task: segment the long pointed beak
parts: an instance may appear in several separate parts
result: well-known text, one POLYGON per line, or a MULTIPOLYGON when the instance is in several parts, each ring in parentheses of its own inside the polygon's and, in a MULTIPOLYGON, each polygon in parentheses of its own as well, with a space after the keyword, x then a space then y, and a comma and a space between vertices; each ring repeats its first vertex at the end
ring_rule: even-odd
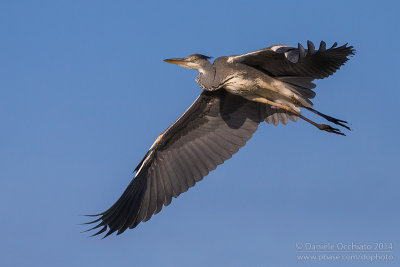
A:
POLYGON ((185 58, 172 58, 170 59, 165 59, 164 61, 168 63, 176 64, 178 65, 185 66, 187 62, 185 58))

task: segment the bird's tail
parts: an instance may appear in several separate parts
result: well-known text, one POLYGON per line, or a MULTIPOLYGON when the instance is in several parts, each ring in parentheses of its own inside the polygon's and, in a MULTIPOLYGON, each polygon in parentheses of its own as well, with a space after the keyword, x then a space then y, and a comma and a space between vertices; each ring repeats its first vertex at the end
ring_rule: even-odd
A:
MULTIPOLYGON (((275 100, 275 101, 290 107, 295 111, 300 112, 300 107, 312 108, 313 104, 310 99, 314 98, 316 94, 312 89, 317 86, 312 82, 314 78, 306 77, 284 76, 274 78, 282 82, 282 86, 280 92, 287 97, 286 98, 275 100)), ((289 119, 293 121, 297 121, 297 116, 289 113, 279 108, 267 105, 266 110, 266 122, 277 126, 280 122, 286 125, 289 119)))
POLYGON ((275 78, 285 83, 287 89, 289 89, 293 94, 294 92, 294 99, 292 100, 299 102, 298 104, 301 106, 306 107, 312 107, 313 105, 310 99, 314 98, 316 94, 313 90, 316 86, 313 82, 312 84, 313 78, 307 77, 284 76, 275 78))

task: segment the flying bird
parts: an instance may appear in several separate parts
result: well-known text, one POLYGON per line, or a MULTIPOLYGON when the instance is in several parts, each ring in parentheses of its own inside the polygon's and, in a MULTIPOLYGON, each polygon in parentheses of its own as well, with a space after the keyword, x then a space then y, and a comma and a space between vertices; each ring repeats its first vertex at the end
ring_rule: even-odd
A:
POLYGON ((300 44, 296 47, 277 45, 241 55, 226 56, 217 58, 211 64, 210 57, 199 54, 193 54, 183 58, 166 59, 165 62, 176 64, 189 69, 198 70, 196 81, 202 89, 202 93, 180 118, 179 118, 157 138, 135 170, 135 176, 121 196, 109 209, 99 214, 90 216, 99 216, 95 220, 88 223, 99 223, 94 227, 88 230, 99 229, 93 236, 108 231, 104 237, 116 232, 120 234, 129 228, 135 228, 140 222, 149 220, 153 214, 160 212, 163 206, 168 206, 172 200, 187 190, 244 146, 263 121, 274 125, 287 124, 289 120, 296 122, 299 117, 321 130, 335 134, 344 135, 340 130, 329 125, 316 123, 301 114, 301 109, 309 110, 332 123, 348 129, 347 122, 326 115, 314 109, 311 100, 315 96, 313 80, 326 78, 334 73, 347 61, 349 56, 355 54, 353 47, 346 44, 338 47, 336 42, 327 50, 326 43, 322 41, 317 51, 312 42, 307 41, 307 50, 300 44))

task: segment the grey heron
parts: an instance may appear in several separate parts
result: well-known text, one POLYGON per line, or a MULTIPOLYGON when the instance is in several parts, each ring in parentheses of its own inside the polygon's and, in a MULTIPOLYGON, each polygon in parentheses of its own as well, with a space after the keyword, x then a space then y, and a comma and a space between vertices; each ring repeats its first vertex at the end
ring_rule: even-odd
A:
POLYGON ((298 116, 321 130, 337 134, 344 135, 340 130, 325 124, 319 124, 302 115, 301 108, 306 109, 337 125, 349 129, 347 122, 326 115, 312 108, 313 104, 310 100, 315 96, 313 80, 328 77, 341 67, 355 51, 352 46, 345 45, 338 47, 336 42, 327 50, 325 42, 321 42, 318 51, 312 42, 308 41, 306 50, 300 43, 297 48, 284 45, 277 45, 241 55, 218 57, 212 64, 209 57, 199 54, 195 54, 182 58, 167 59, 164 61, 199 71, 196 81, 203 91, 185 113, 158 137, 135 169, 135 176, 121 196, 109 209, 99 214, 89 216, 99 216, 95 220, 88 223, 99 223, 92 229, 101 228, 94 236, 109 230, 104 237, 116 232, 121 235, 126 229, 136 227, 140 222, 149 220, 153 215, 161 211, 162 207, 170 204, 172 200, 187 190, 244 146, 263 121, 274 125, 287 124, 288 120, 297 121, 298 116))

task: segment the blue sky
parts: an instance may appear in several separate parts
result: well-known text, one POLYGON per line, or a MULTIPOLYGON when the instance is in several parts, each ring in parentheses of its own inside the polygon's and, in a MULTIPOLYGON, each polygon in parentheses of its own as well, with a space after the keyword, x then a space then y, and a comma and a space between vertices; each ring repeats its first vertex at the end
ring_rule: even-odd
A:
POLYGON ((132 1, 1 1, 0 6, 0 207, 2 232, 0 246, 1 266, 340 266, 398 266, 400 257, 399 172, 400 124, 398 107, 400 103, 398 4, 394 1, 195 1, 148 1, 144 3, 132 1), (305 44, 308 39, 317 43, 321 40, 342 44, 348 42, 357 49, 357 54, 332 77, 317 82, 315 108, 325 113, 351 122, 353 130, 345 137, 324 133, 302 121, 279 127, 263 124, 251 140, 240 152, 150 220, 117 237, 112 236, 104 240, 79 233, 87 228, 78 224, 88 220, 80 214, 102 212, 120 196, 132 177, 132 171, 157 136, 185 111, 201 91, 194 81, 196 73, 165 63, 162 59, 198 53, 214 56, 239 54, 281 43, 292 45, 305 44), (392 243, 394 260, 370 262, 360 260, 346 261, 299 261, 295 244, 316 243, 392 243))

